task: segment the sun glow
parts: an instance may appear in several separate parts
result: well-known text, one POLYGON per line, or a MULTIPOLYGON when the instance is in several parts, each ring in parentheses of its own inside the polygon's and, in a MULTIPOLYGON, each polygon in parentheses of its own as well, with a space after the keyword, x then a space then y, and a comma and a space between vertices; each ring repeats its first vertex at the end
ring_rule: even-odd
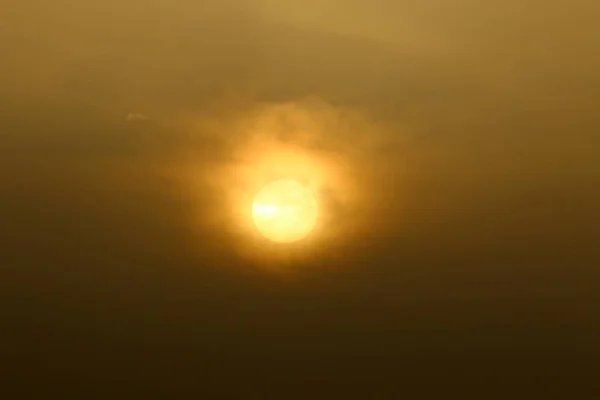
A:
POLYGON ((252 215, 255 226, 263 236, 272 241, 280 243, 289 243, 301 240, 308 236, 316 226, 318 215, 318 208, 316 198, 310 190, 294 180, 280 180, 269 183, 256 195, 252 207, 252 215))
MULTIPOLYGON (((260 105, 241 112, 233 112, 217 119, 190 119, 189 132, 201 132, 200 143, 207 149, 206 143, 215 145, 204 164, 190 163, 190 186, 199 200, 205 202, 198 210, 193 226, 204 235, 210 231, 220 236, 214 240, 217 246, 268 268, 285 269, 289 260, 306 260, 335 252, 337 248, 352 240, 374 226, 373 204, 377 201, 378 191, 371 190, 370 172, 379 161, 369 155, 381 148, 375 138, 379 137, 378 127, 360 113, 348 111, 317 101, 308 101, 260 105)), ((193 161, 197 156, 194 149, 190 155, 193 161)))

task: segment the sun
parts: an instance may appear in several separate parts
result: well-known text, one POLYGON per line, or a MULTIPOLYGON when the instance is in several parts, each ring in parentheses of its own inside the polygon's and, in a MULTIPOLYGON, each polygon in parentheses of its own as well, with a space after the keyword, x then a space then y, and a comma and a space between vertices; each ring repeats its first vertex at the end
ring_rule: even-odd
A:
POLYGON ((316 198, 312 191, 295 180, 287 179, 281 179, 270 183, 263 187, 254 199, 252 206, 252 215, 255 226, 262 235, 273 242, 282 243, 290 243, 299 241, 307 237, 315 228, 318 218, 318 206, 316 198))

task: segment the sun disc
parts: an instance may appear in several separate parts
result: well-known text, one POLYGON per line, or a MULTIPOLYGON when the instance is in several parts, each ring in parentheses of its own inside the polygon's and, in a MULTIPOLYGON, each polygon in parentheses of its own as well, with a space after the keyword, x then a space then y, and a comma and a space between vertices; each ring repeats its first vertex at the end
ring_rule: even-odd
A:
POLYGON ((252 217, 255 225, 259 232, 269 240, 280 243, 289 243, 301 240, 308 236, 312 231, 317 223, 318 209, 316 198, 310 189, 293 180, 278 180, 268 184, 256 195, 252 207, 252 217))

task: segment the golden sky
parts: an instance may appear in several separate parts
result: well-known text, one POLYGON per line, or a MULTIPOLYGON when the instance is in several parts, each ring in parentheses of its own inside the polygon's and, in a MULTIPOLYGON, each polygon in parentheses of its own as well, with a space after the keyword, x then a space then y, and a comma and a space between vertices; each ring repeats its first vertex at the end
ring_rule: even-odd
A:
POLYGON ((44 360, 65 360, 57 376, 110 376, 116 381, 135 369, 135 385, 151 387, 158 381, 193 388, 199 375, 221 382, 259 382, 261 370, 276 378, 299 357, 303 369, 349 383, 360 377, 382 378, 378 371, 412 371, 412 361, 454 372, 458 353, 466 369, 479 370, 481 353, 489 360, 527 358, 531 363, 506 364, 526 372, 544 368, 538 360, 561 359, 573 367, 581 354, 591 357, 598 353, 600 198, 600 2, 588 0, 521 1, 263 0, 179 0, 41 1, 7 0, 0 9, 0 291, 8 300, 0 303, 0 319, 11 321, 12 360, 40 378, 51 375, 44 360), (267 180, 281 178, 282 170, 297 176, 320 195, 328 230, 291 252, 259 242, 237 214, 267 180), (198 366, 207 360, 219 371, 198 366), (156 372, 138 367, 158 364, 156 372))

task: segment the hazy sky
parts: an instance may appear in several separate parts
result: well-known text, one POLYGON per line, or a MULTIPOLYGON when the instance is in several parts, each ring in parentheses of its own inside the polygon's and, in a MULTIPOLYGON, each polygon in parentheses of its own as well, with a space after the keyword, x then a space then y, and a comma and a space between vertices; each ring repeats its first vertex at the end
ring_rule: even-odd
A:
POLYGON ((12 370, 7 379, 36 398, 53 390, 77 391, 81 399, 103 387, 109 399, 159 392, 177 398, 189 392, 251 399, 264 388, 267 398, 293 398, 305 391, 315 398, 336 398, 360 392, 366 398, 397 398, 399 376, 427 383, 464 378, 478 372, 482 387, 498 378, 551 375, 587 377, 595 372, 585 366, 600 356, 600 81, 600 6, 595 1, 332 1, 133 1, 59 1, 7 1, 0 12, 0 319, 4 328, 0 359, 12 370), (253 151, 263 145, 293 147, 336 167, 329 171, 342 177, 322 189, 331 235, 292 255, 280 251, 275 258, 238 227, 229 200, 245 190, 243 183, 262 153, 253 151))

